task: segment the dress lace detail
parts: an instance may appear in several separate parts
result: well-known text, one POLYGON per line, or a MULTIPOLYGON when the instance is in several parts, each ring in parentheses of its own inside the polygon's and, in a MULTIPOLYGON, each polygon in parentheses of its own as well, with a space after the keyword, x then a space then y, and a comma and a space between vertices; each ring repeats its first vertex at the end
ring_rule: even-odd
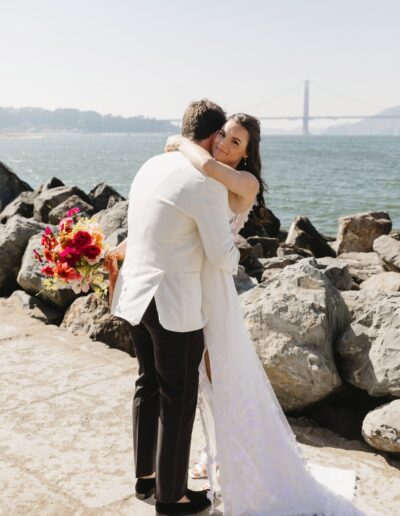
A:
MULTIPOLYGON (((212 385, 207 378, 204 358, 199 369, 199 407, 206 441, 207 465, 211 490, 210 499, 214 501, 214 496, 222 496, 225 516, 359 516, 364 514, 351 503, 355 480, 355 472, 336 468, 327 468, 307 462, 254 349, 245 326, 232 275, 215 268, 206 258, 202 272, 203 293, 212 307, 210 319, 204 329, 205 340, 210 359, 212 375, 212 385), (219 479, 217 482, 217 464, 219 468, 219 479)), ((247 218, 248 213, 238 216, 231 215, 232 233, 237 234, 247 218)))
POLYGON ((251 210, 251 208, 245 212, 238 214, 236 214, 232 212, 230 212, 230 224, 233 235, 236 237, 241 229, 247 221, 251 210))

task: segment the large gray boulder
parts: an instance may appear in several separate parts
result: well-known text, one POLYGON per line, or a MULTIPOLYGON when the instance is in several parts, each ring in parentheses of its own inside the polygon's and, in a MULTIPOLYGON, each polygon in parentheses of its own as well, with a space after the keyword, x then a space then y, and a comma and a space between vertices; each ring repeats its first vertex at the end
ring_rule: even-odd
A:
POLYGON ((295 263, 299 261, 305 257, 297 254, 290 254, 284 256, 260 259, 264 270, 261 278, 261 282, 269 279, 276 275, 281 270, 287 266, 295 263))
POLYGON ((330 257, 326 257, 317 259, 318 266, 324 273, 327 277, 334 285, 337 289, 342 290, 350 290, 353 285, 353 280, 350 273, 348 265, 345 263, 341 262, 334 258, 330 257))
POLYGON ((376 275, 372 276, 363 282, 359 286, 361 290, 369 290, 375 293, 379 292, 386 293, 396 292, 400 291, 400 272, 384 272, 376 275))
POLYGON ((39 221, 45 222, 49 222, 49 214, 55 207, 59 205, 71 196, 76 195, 86 202, 90 202, 87 196, 82 190, 75 186, 70 187, 66 186, 59 187, 53 188, 44 191, 34 200, 34 218, 39 221))
POLYGON ((4 163, 0 161, 0 212, 21 193, 24 191, 32 191, 31 186, 27 183, 19 179, 17 175, 8 167, 4 163))
POLYGON ((267 258, 272 257, 276 257, 276 253, 279 246, 279 240, 276 238, 253 236, 255 237, 248 237, 247 242, 252 246, 261 245, 262 249, 262 257, 267 258))
POLYGON ((297 248, 309 250, 315 257, 319 258, 327 256, 335 257, 336 255, 335 251, 328 244, 326 240, 315 228, 307 217, 301 216, 296 216, 293 221, 289 229, 285 244, 292 244, 297 248))
POLYGON ((338 263, 347 265, 351 276, 356 284, 360 284, 371 276, 384 272, 385 270, 382 265, 379 257, 376 252, 353 252, 349 253, 343 253, 335 260, 338 263))
POLYGON ((75 334, 85 334, 94 340, 98 340, 107 344, 111 347, 125 351, 133 355, 133 343, 131 326, 124 320, 114 316, 110 312, 108 303, 99 299, 95 293, 80 297, 74 301, 66 312, 60 327, 67 329, 75 334))
POLYGON ((392 226, 392 222, 387 212, 369 212, 365 213, 359 213, 351 216, 341 217, 339 220, 339 225, 337 239, 337 254, 356 252, 371 252, 373 249, 373 243, 375 239, 382 235, 390 233, 392 226))
POLYGON ((120 202, 126 199, 121 195, 111 186, 103 182, 101 182, 92 189, 88 194, 90 202, 94 207, 96 211, 99 211, 108 208, 111 199, 113 203, 120 202))
POLYGON ((304 258, 303 256, 295 254, 287 255, 279 257, 275 257, 267 258, 263 259, 262 262, 264 270, 277 269, 278 271, 284 268, 289 265, 296 263, 304 258))
POLYGON ((43 281, 46 277, 41 271, 44 265, 34 258, 33 249, 40 249, 41 245, 41 234, 31 237, 25 250, 17 278, 17 282, 19 286, 29 293, 38 295, 39 298, 52 306, 64 310, 78 297, 68 285, 56 291, 52 291, 44 290, 43 285, 43 281))
POLYGON ((279 257, 284 257, 289 256, 295 254, 299 255, 304 258, 308 258, 314 256, 312 252, 310 250, 302 248, 294 244, 290 243, 281 243, 278 248, 276 253, 278 258, 279 257))
POLYGON ((317 267, 315 259, 303 259, 297 263, 286 267, 272 278, 243 294, 240 297, 246 323, 257 352, 282 406, 287 411, 301 409, 323 398, 338 388, 341 384, 333 356, 332 344, 350 323, 350 315, 340 293, 317 267))
POLYGON ((122 229, 127 229, 128 201, 121 201, 116 203, 113 207, 101 211, 95 214, 94 217, 99 224, 106 238, 110 236, 114 231, 122 229))
POLYGON ((400 241, 397 240, 389 236, 384 235, 374 240, 373 247, 374 251, 378 254, 386 270, 397 272, 400 272, 400 241))
POLYGON ((0 295, 7 295, 13 291, 16 287, 16 280, 17 276, 25 249, 30 238, 44 229, 44 225, 32 219, 26 219, 18 214, 9 219, 5 225, 0 225, 0 295))
POLYGON ((59 187, 66 186, 61 180, 53 176, 53 177, 49 178, 46 182, 42 184, 37 188, 35 190, 36 194, 38 195, 47 190, 59 187))
POLYGON ((26 218, 30 218, 33 217, 33 208, 34 200, 36 196, 35 192, 31 191, 24 191, 16 197, 13 201, 8 204, 0 214, 0 223, 5 224, 8 220, 10 218, 15 215, 20 215, 26 218))
POLYGON ((80 214, 91 216, 94 212, 94 207, 90 204, 86 202, 77 195, 72 195, 60 204, 51 210, 48 216, 49 224, 58 224, 60 220, 64 217, 69 210, 76 207, 80 209, 80 214))
POLYGON ((280 220, 267 208, 263 207, 255 210, 251 210, 248 218, 243 227, 240 231, 240 235, 246 238, 255 236, 270 237, 274 238, 278 236, 280 232, 280 220))
POLYGON ((387 395, 400 396, 400 353, 399 349, 400 337, 400 293, 394 293, 377 300, 369 305, 369 309, 351 324, 337 342, 337 350, 341 358, 341 372, 345 380, 357 387, 366 390, 371 396, 383 396, 387 395))
POLYGON ((354 321, 369 311, 372 304, 376 304, 378 302, 382 299, 386 297, 386 293, 381 292, 372 290, 365 289, 363 290, 355 290, 343 291, 341 292, 342 296, 351 315, 352 321, 354 321))
POLYGON ((111 248, 118 246, 121 242, 127 238, 128 230, 124 228, 120 229, 114 230, 112 234, 106 238, 105 243, 111 248))
POLYGON ((368 413, 363 422, 362 429, 362 434, 367 443, 375 449, 386 452, 400 453, 400 400, 395 400, 391 402, 379 407, 368 413))
POLYGON ((14 299, 18 301, 20 305, 24 308, 27 314, 31 317, 39 320, 47 324, 53 324, 58 325, 61 321, 63 316, 62 312, 47 305, 36 296, 31 295, 22 290, 15 290, 9 299, 14 299))
POLYGON ((240 253, 240 258, 239 263, 242 264, 252 256, 253 252, 253 247, 249 242, 248 244, 247 240, 240 235, 235 236, 235 243, 240 253))

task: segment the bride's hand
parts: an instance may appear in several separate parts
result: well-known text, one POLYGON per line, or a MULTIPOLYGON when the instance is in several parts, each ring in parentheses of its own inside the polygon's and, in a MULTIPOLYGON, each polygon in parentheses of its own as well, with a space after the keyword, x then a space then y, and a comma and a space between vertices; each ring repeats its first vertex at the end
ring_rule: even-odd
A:
POLYGON ((109 285, 108 294, 109 306, 111 306, 112 301, 116 282, 118 274, 118 256, 116 252, 110 251, 106 252, 104 259, 104 266, 107 270, 109 274, 109 285))
POLYGON ((107 252, 106 253, 104 257, 104 266, 110 273, 113 272, 118 269, 118 258, 116 252, 115 254, 112 250, 107 252))
POLYGON ((165 152, 169 152, 179 150, 179 147, 182 142, 183 138, 181 135, 173 135, 168 138, 165 146, 164 149, 165 152))

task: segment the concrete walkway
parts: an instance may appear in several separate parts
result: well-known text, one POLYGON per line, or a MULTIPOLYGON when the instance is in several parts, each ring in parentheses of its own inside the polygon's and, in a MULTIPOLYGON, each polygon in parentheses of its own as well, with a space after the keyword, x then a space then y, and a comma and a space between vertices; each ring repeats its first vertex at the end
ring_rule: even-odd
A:
MULTIPOLYGON (((77 337, 55 326, 48 326, 28 316, 15 301, 0 300, 0 514, 8 516, 31 515, 136 515, 141 516, 154 515, 154 497, 148 503, 137 500, 134 496, 131 407, 135 379, 137 372, 137 361, 126 354, 84 337, 77 337)), ((194 458, 202 445, 197 420, 192 452, 194 458)), ((192 487, 202 489, 202 483, 197 480, 192 487)))
MULTIPOLYGON (((135 378, 137 374, 137 361, 126 354, 84 337, 78 337, 55 326, 48 326, 28 316, 17 300, 0 300, 0 515, 9 516, 119 515, 144 516, 155 514, 153 497, 149 502, 140 502, 134 496, 131 407, 135 378)), ((327 430, 303 426, 292 420, 292 426, 307 458, 321 464, 354 469, 358 476, 356 502, 361 509, 368 508, 368 516, 398 516, 400 512, 400 464, 372 452, 370 448, 357 441, 348 441, 327 430)), ((198 418, 196 420, 192 443, 192 465, 203 445, 198 418)), ((191 481, 191 488, 201 489, 205 481, 191 481)), ((223 508, 220 504, 213 515, 222 514, 223 508)))

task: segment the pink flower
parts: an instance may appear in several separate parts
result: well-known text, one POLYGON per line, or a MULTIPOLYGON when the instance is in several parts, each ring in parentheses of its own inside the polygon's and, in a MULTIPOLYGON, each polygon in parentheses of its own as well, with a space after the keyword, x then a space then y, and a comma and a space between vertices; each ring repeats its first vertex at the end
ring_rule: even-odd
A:
POLYGON ((74 237, 72 241, 72 247, 73 245, 76 249, 80 250, 87 247, 88 246, 92 243, 92 238, 89 232, 85 231, 78 231, 74 237))
POLYGON ((80 212, 80 208, 76 207, 71 209, 66 213, 66 217, 72 217, 76 214, 80 212))
POLYGON ((78 261, 80 257, 80 253, 76 248, 68 246, 60 252, 60 261, 61 263, 66 262, 69 266, 74 267, 78 261))

